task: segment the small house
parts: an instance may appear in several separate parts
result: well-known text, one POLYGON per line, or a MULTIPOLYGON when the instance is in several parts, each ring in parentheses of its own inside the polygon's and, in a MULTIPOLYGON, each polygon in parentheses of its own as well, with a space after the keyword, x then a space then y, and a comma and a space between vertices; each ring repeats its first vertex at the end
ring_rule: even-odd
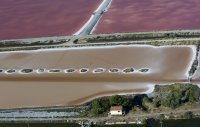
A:
POLYGON ((121 106, 112 106, 110 110, 110 113, 108 114, 113 115, 124 115, 125 114, 123 110, 123 107, 121 106))

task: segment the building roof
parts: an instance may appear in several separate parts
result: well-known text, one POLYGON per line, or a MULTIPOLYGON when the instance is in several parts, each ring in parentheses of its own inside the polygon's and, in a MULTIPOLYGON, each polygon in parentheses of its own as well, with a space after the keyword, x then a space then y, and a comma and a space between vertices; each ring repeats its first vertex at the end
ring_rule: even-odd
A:
POLYGON ((116 110, 122 110, 124 108, 121 106, 112 106, 110 110, 113 110, 111 111, 116 110))

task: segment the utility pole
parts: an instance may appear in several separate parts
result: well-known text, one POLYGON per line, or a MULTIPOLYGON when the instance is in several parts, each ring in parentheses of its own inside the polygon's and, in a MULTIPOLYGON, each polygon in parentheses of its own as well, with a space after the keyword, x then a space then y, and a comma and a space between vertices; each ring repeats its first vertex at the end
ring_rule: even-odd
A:
POLYGON ((161 127, 163 127, 163 123, 161 119, 160 121, 161 127))

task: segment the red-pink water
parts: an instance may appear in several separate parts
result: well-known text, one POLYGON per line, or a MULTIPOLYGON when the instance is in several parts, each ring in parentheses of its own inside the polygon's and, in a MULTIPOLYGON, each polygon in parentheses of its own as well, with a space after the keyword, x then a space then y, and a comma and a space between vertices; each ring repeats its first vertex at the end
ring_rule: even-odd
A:
POLYGON ((113 0, 111 6, 101 19, 99 24, 94 32, 95 33, 102 33, 125 32, 142 32, 146 31, 175 30, 181 30, 188 29, 186 30, 195 29, 200 29, 200 0, 113 0))
POLYGON ((90 17, 94 10, 98 7, 102 0, 0 0, 0 39, 9 39, 24 38, 41 37, 54 36, 71 35, 78 31, 82 26, 90 17))

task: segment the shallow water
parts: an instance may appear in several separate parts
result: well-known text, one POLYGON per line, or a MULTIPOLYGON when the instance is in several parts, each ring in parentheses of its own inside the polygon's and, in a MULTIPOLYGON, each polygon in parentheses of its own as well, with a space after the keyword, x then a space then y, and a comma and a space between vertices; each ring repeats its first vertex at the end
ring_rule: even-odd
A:
POLYGON ((120 46, 77 48, 47 50, 10 52, 4 52, 0 53, 0 67, 5 70, 10 69, 17 69, 19 70, 25 68, 39 69, 43 68, 47 69, 59 69, 63 71, 56 73, 38 73, 34 72, 30 74, 24 74, 18 73, 12 74, 0 73, 0 108, 28 107, 66 105, 81 104, 94 98, 107 95, 117 94, 140 93, 152 92, 154 84, 165 84, 177 82, 186 82, 188 78, 188 71, 194 58, 193 54, 195 54, 195 48, 191 46, 173 46, 161 47, 130 45, 128 46, 120 46), (136 71, 132 73, 125 73, 121 72, 113 73, 109 72, 109 68, 117 68, 122 70, 128 67, 132 67, 136 70, 143 68, 149 68, 150 72, 144 73, 136 71), (76 69, 76 71, 72 73, 64 73, 63 69, 72 68, 76 69), (101 73, 95 73, 92 71, 96 68, 103 68, 106 70, 101 73), (89 72, 81 73, 78 70, 82 68, 87 68, 89 72))

